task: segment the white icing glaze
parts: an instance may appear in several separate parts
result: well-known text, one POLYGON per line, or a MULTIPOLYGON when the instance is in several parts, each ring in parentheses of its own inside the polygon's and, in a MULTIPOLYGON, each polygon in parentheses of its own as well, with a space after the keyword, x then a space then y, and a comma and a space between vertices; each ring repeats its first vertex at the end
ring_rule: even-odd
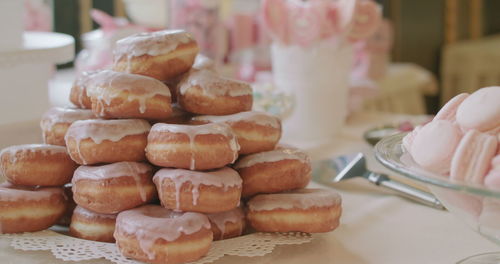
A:
POLYGON ((183 184, 187 182, 191 183, 193 187, 192 189, 193 205, 197 205, 199 194, 199 189, 200 185, 223 187, 226 192, 228 187, 237 187, 241 188, 242 184, 242 179, 236 171, 227 167, 216 170, 203 172, 180 169, 173 169, 165 168, 158 171, 153 178, 154 181, 158 189, 161 189, 162 182, 166 179, 170 179, 175 185, 176 209, 180 209, 180 190, 183 184))
MULTIPOLYGON (((90 180, 100 180, 116 178, 123 177, 132 177, 134 180, 142 200, 142 201, 147 202, 147 196, 145 188, 141 181, 141 175, 146 174, 152 172, 153 168, 149 164, 136 162, 118 162, 100 166, 81 166, 77 168, 72 179, 73 188, 77 188, 76 185, 77 182, 83 179, 90 180)), ((148 174, 147 177, 151 177, 148 174)))
POLYGON ((248 155, 238 160, 234 166, 237 169, 249 167, 259 163, 271 162, 275 162, 283 160, 298 160, 304 163, 310 163, 310 159, 308 155, 304 152, 298 149, 290 147, 279 147, 274 150, 248 155))
POLYGON ((174 241, 182 235, 189 235, 197 232, 203 229, 210 229, 210 223, 207 217, 203 214, 190 212, 175 212, 156 205, 147 205, 122 212, 118 214, 115 235, 120 232, 135 236, 139 243, 140 248, 146 253, 149 259, 153 259, 155 255, 152 248, 157 239, 162 239, 168 242, 174 241))
POLYGON ((191 119, 195 120, 209 122, 215 122, 234 123, 242 121, 247 122, 251 122, 263 126, 267 126, 275 128, 280 128, 281 124, 279 118, 269 114, 263 112, 251 111, 241 112, 236 114, 221 116, 208 115, 200 116, 196 116, 191 119))
POLYGON ((211 59, 206 56, 201 54, 197 54, 194 63, 192 67, 193 69, 200 70, 205 69, 215 71, 215 62, 211 59))
POLYGON ((222 77, 218 75, 213 71, 205 69, 201 70, 191 70, 186 78, 182 80, 179 86, 180 94, 184 95, 190 88, 197 86, 201 87, 202 90, 205 95, 210 97, 225 96, 237 97, 238 96, 245 96, 252 95, 252 89, 250 85, 246 83, 222 77))
POLYGON ((21 200, 32 201, 40 201, 44 199, 49 199, 53 195, 60 195, 64 196, 63 190, 62 188, 48 187, 39 187, 41 188, 33 187, 27 187, 13 186, 7 183, 8 184, 0 184, 0 202, 13 202, 21 200))
POLYGON ((78 141, 89 138, 93 140, 96 144, 100 144, 103 140, 108 140, 116 142, 129 135, 147 134, 151 127, 147 121, 138 119, 123 119, 121 120, 85 120, 75 121, 69 128, 65 137, 65 139, 71 138, 78 141))
POLYGON ((74 83, 74 87, 71 89, 79 89, 78 92, 78 100, 79 106, 83 106, 83 100, 85 95, 86 97, 87 93, 86 92, 87 86, 93 75, 99 71, 87 71, 82 73, 81 74, 81 75, 76 78, 74 83))
POLYGON ((341 203, 341 199, 340 195, 332 190, 318 189, 300 189, 292 191, 281 193, 257 195, 248 202, 248 208, 252 211, 266 211, 278 209, 308 209, 314 207, 327 207, 339 204, 341 203))
POLYGON ((130 60, 134 57, 145 55, 154 56, 167 54, 177 49, 178 45, 188 43, 194 41, 194 38, 190 34, 183 30, 162 30, 164 31, 148 32, 135 34, 117 41, 114 51, 114 58, 115 64, 123 58, 125 57, 127 65, 126 71, 130 73, 130 60))
POLYGON ((54 125, 59 123, 63 123, 70 124, 76 121, 81 120, 94 119, 96 118, 92 111, 87 109, 64 108, 60 107, 53 107, 43 114, 40 125, 43 130, 47 131, 51 130, 54 125))
MULTIPOLYGON (((245 216, 243 210, 239 207, 236 208, 225 212, 217 213, 207 214, 207 216, 212 224, 216 225, 216 226, 221 232, 219 239, 223 239, 223 236, 225 232, 225 229, 226 223, 237 223, 244 220, 245 216)), ((241 234, 242 230, 240 230, 241 234)), ((242 227, 243 229, 243 224, 242 227)))
POLYGON ((17 161, 17 155, 28 155, 26 154, 31 153, 38 152, 43 154, 41 155, 52 155, 62 153, 67 154, 66 148, 62 146, 51 145, 45 144, 26 144, 22 145, 16 145, 5 148, 0 151, 0 157, 7 153, 10 155, 10 162, 13 163, 17 161))
POLYGON ((94 218, 101 219, 116 219, 117 215, 118 214, 103 214, 90 211, 80 206, 76 206, 76 207, 73 212, 73 214, 77 214, 82 217, 84 217, 88 219, 96 219, 94 218))
POLYGON ((195 139, 197 135, 208 135, 206 134, 222 135, 229 139, 229 146, 233 153, 233 159, 232 164, 238 156, 238 152, 240 148, 236 138, 229 125, 222 123, 212 123, 201 125, 185 125, 173 124, 157 123, 151 128, 151 132, 166 132, 186 134, 189 138, 190 142, 191 156, 190 170, 194 170, 196 166, 195 153, 195 139))
MULTIPOLYGON (((103 70, 93 75, 91 80, 87 88, 87 96, 97 99, 97 103, 102 104, 103 111, 105 108, 103 104, 110 105, 112 100, 116 98, 124 91, 128 91, 127 100, 130 101, 139 101, 139 113, 145 113, 146 109, 146 101, 151 98, 157 95, 171 97, 169 88, 162 82, 150 77, 134 74, 119 72, 108 70, 103 70)), ((104 115, 102 111, 100 117, 104 115)))

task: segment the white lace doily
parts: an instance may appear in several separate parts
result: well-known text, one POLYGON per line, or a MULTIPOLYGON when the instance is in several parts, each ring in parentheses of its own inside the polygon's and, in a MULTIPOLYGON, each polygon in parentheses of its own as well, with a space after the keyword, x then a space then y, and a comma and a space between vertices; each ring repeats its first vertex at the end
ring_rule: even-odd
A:
MULTIPOLYGON (((39 232, 7 235, 11 240, 10 244, 13 248, 21 250, 50 250, 55 257, 67 261, 80 261, 104 258, 118 264, 138 264, 139 262, 125 258, 119 252, 114 243, 106 243, 84 240, 65 235, 49 230, 39 232)), ((201 259, 193 263, 199 264, 210 263, 226 255, 254 257, 257 256, 263 256, 272 252, 276 245, 283 245, 300 244, 310 242, 312 238, 311 234, 296 232, 289 233, 255 233, 231 239, 216 241, 213 243, 207 255, 201 259)))

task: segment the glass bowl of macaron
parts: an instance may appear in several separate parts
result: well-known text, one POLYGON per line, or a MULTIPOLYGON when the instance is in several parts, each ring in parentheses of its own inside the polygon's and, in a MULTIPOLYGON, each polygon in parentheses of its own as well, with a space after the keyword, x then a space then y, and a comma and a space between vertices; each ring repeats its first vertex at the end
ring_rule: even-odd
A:
MULTIPOLYGON (((471 227, 486 238, 500 245, 500 86, 480 88, 472 94, 463 93, 456 96, 444 105, 431 122, 417 127, 411 132, 401 133, 383 138, 375 147, 375 155, 378 161, 388 168, 411 179, 425 183, 434 194, 452 214, 463 220, 471 227)), ((499 263, 500 252, 472 256, 459 262, 468 264, 477 263, 499 263)))

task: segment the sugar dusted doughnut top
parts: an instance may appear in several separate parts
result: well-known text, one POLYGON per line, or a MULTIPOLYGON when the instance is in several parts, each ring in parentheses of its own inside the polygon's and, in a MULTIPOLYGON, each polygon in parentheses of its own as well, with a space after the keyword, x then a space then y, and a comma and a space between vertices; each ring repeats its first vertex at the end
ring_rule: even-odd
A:
POLYGON ((154 176, 153 181, 157 184, 161 182, 165 179, 169 179, 174 182, 177 187, 180 188, 184 182, 191 182, 192 185, 197 186, 201 184, 209 186, 226 187, 235 187, 233 186, 241 187, 242 183, 242 180, 239 175, 236 171, 227 167, 226 167, 216 170, 202 172, 198 171, 194 171, 182 169, 175 169, 165 168, 158 171, 154 176))
POLYGON ((237 161, 233 168, 239 169, 249 167, 259 163, 271 162, 275 162, 283 160, 298 160, 303 163, 309 163, 310 159, 308 155, 304 152, 298 149, 291 147, 279 147, 274 150, 262 152, 245 156, 237 161))
POLYGON ((60 107, 53 107, 43 114, 41 121, 41 125, 42 129, 49 130, 57 123, 67 123, 69 124, 79 120, 96 119, 96 118, 92 111, 87 109, 64 108, 60 107))
POLYGON ((492 130, 500 130, 500 86, 493 86, 480 89, 468 96, 460 105, 457 110, 456 117, 457 122, 464 130, 475 129, 482 132, 486 132, 492 130))
POLYGON ((134 235, 138 238, 141 248, 147 252, 158 239, 163 239, 166 241, 173 241, 177 239, 183 234, 189 235, 197 232, 204 228, 209 230, 211 226, 206 216, 200 213, 186 212, 177 212, 155 205, 146 205, 119 213, 117 219, 117 230, 114 232, 123 232, 127 234, 134 235))
POLYGON ((248 202, 248 206, 251 211, 267 211, 279 209, 307 209, 315 207, 328 207, 337 205, 341 203, 341 198, 339 194, 331 190, 317 189, 300 189, 292 191, 281 193, 257 195, 248 202))
POLYGON ((9 202, 22 200, 27 201, 39 201, 45 199, 49 199, 53 195, 64 195, 62 188, 48 187, 39 187, 15 186, 9 183, 0 184, 0 201, 9 202))
POLYGON ((189 88, 196 86, 201 87, 203 91, 204 95, 211 97, 224 96, 230 96, 234 97, 241 96, 247 96, 252 94, 252 89, 250 85, 246 83, 222 77, 213 71, 205 69, 201 70, 192 70, 188 73, 189 75, 184 79, 183 79, 179 85, 179 90, 182 95, 186 93, 189 88))
POLYGON ((72 138, 78 141, 89 138, 93 140, 96 144, 100 144, 103 140, 108 140, 116 142, 122 139, 123 137, 131 135, 137 135, 147 133, 151 128, 150 124, 147 121, 139 119, 124 119, 120 120, 82 120, 74 122, 69 128, 67 133, 64 139, 72 138))
POLYGON ((180 45, 189 43, 195 41, 191 34, 183 30, 164 30, 160 31, 135 34, 117 41, 114 51, 115 61, 119 60, 123 56, 139 56, 146 55, 155 56, 169 53, 175 50, 180 45))
POLYGON ((209 115, 199 116, 193 117, 193 120, 201 121, 214 122, 224 122, 231 123, 243 121, 252 122, 259 125, 263 126, 267 126, 275 128, 280 128, 281 124, 280 120, 276 117, 266 113, 254 111, 246 111, 248 112, 243 112, 235 114, 222 116, 217 116, 209 115))

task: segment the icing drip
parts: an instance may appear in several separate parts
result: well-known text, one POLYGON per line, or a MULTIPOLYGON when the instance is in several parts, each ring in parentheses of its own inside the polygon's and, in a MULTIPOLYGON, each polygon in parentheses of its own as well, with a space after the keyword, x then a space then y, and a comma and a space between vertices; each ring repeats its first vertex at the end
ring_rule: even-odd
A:
POLYGON ((225 96, 232 96, 232 97, 252 95, 252 89, 250 85, 246 83, 222 77, 218 75, 213 71, 205 69, 203 70, 191 70, 186 78, 179 83, 179 88, 180 94, 184 95, 190 88, 197 86, 201 87, 202 90, 205 95, 210 97, 225 96))
POLYGON ((213 122, 235 123, 241 121, 246 122, 251 122, 263 126, 267 126, 275 128, 280 128, 281 126, 280 120, 276 117, 272 115, 263 112, 251 111, 229 115, 221 116, 208 115, 202 116, 196 116, 191 119, 198 121, 213 122))
POLYGON ((151 166, 145 163, 133 162, 118 162, 116 163, 100 166, 80 166, 75 172, 72 181, 74 187, 78 181, 83 179, 94 180, 100 180, 116 178, 123 177, 132 177, 136 184, 137 189, 140 195, 143 202, 147 202, 147 195, 145 187, 142 183, 142 177, 150 177, 153 170, 151 166))
POLYGON ((112 100, 120 96, 121 92, 128 91, 127 100, 130 101, 139 101, 139 113, 145 113, 146 109, 146 101, 151 98, 157 95, 165 96, 170 98, 171 96, 169 88, 162 82, 150 77, 134 74, 104 70, 93 75, 93 77, 87 89, 87 95, 90 97, 96 98, 102 109, 100 115, 104 115, 104 105, 110 105, 112 100))
POLYGON ((89 219, 116 219, 117 215, 118 214, 103 214, 90 211, 82 207, 78 206, 76 206, 73 213, 86 218, 89 219))
POLYGON ((193 37, 188 33, 183 30, 162 30, 164 31, 148 32, 135 34, 117 41, 114 51, 114 60, 115 64, 123 58, 126 57, 127 67, 127 72, 130 72, 130 60, 134 57, 145 55, 154 56, 167 54, 177 49, 177 45, 184 44, 194 41, 193 37))
POLYGON ((283 148, 278 148, 274 150, 249 155, 242 158, 238 160, 238 162, 233 167, 237 169, 249 167, 259 163, 270 162, 275 162, 283 160, 298 160, 304 163, 310 163, 310 159, 308 155, 304 152, 298 149, 293 148, 289 147, 283 148))
POLYGON ((197 54, 194 63, 192 67, 193 68, 197 70, 208 69, 206 70, 211 70, 215 71, 215 62, 211 59, 206 56, 201 54, 197 54))
POLYGON ((193 205, 197 204, 199 196, 199 185, 223 187, 225 192, 230 187, 237 187, 241 189, 242 181, 238 173, 235 170, 225 167, 220 169, 211 171, 202 172, 180 169, 173 169, 165 168, 158 171, 153 178, 153 180, 158 189, 161 189, 162 182, 166 179, 170 179, 175 185, 176 209, 180 210, 180 191, 184 183, 190 182, 192 186, 192 197, 193 205))
POLYGON ((53 195, 60 195, 64 196, 63 190, 62 188, 48 187, 28 187, 14 186, 8 183, 0 184, 0 201, 5 202, 11 202, 20 200, 35 201, 40 201, 44 199, 49 199, 53 195))
POLYGON ((40 123, 41 128, 45 131, 51 130, 54 125, 58 123, 63 123, 70 124, 76 121, 81 120, 94 119, 96 118, 92 111, 87 109, 61 108, 63 107, 54 107, 45 112, 40 123))
POLYGON ((135 135, 147 133, 151 127, 147 121, 138 119, 124 119, 120 120, 82 120, 74 122, 69 128, 65 137, 66 139, 71 138, 80 141, 89 138, 93 140, 96 144, 100 144, 103 140, 109 140, 113 142, 116 142, 129 135, 135 135))
POLYGON ((172 124, 156 123, 151 129, 151 131, 158 132, 167 132, 184 134, 188 136, 190 143, 191 156, 190 165, 190 169, 193 170, 196 168, 195 147, 195 140, 196 136, 201 135, 213 134, 216 135, 221 135, 229 139, 229 147, 233 153, 233 163, 237 158, 240 147, 237 141, 236 137, 232 131, 229 125, 222 123, 213 123, 202 125, 184 125, 172 124))
POLYGON ((156 205, 146 205, 130 210, 124 211, 118 214, 115 232, 115 237, 118 232, 122 232, 136 237, 139 243, 140 248, 145 252, 149 259, 154 259, 155 255, 152 249, 154 244, 159 238, 169 242, 174 241, 184 234, 189 235, 197 232, 203 229, 210 229, 210 223, 205 215, 199 213, 187 212, 175 212, 156 205))
POLYGON ((26 144, 24 145, 16 145, 5 148, 0 151, 0 157, 8 153, 10 158, 10 163, 14 163, 18 160, 18 156, 22 156, 37 152, 42 153, 42 155, 52 155, 60 153, 68 154, 66 148, 62 146, 51 145, 45 144, 26 144))
MULTIPOLYGON (((243 220, 245 217, 243 210, 239 207, 229 211, 219 213, 207 214, 207 218, 208 217, 210 222, 216 226, 221 232, 220 237, 217 239, 223 239, 227 223, 237 223, 243 220)), ((243 230, 240 230, 240 235, 242 231, 243 230)))
POLYGON ((74 86, 77 86, 78 92, 78 100, 79 106, 83 106, 83 100, 85 95, 86 97, 86 92, 87 86, 93 75, 99 71, 86 71, 88 72, 83 72, 75 81, 74 86))
POLYGON ((301 189, 293 191, 273 194, 265 194, 257 195, 248 202, 248 206, 251 211, 265 211, 279 209, 308 209, 314 207, 326 207, 335 205, 341 203, 341 198, 339 194, 333 191, 321 189, 301 189))

